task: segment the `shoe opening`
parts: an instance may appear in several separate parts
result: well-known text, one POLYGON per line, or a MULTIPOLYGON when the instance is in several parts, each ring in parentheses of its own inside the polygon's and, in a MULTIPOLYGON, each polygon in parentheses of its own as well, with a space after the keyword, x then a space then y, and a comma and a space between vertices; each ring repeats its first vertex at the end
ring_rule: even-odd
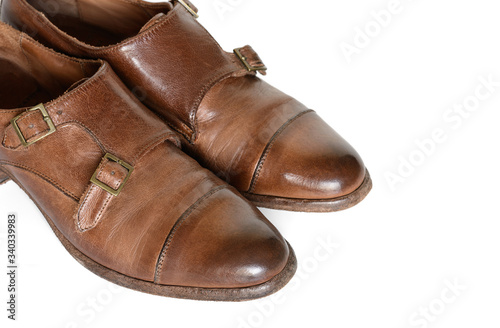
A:
POLYGON ((55 25, 60 29, 69 35, 87 44, 98 47, 103 46, 113 45, 138 34, 146 23, 152 18, 160 13, 166 13, 173 8, 172 2, 156 3, 149 3, 142 1, 104 0, 55 0, 48 2, 45 0, 25 0, 36 9, 41 12, 55 25))
POLYGON ((68 89, 73 88, 81 81, 94 75, 102 65, 102 61, 80 60, 74 59, 57 53, 39 44, 28 36, 2 23, 0 27, 0 81, 0 108, 7 109, 31 107, 41 103, 50 101, 65 93, 68 89))

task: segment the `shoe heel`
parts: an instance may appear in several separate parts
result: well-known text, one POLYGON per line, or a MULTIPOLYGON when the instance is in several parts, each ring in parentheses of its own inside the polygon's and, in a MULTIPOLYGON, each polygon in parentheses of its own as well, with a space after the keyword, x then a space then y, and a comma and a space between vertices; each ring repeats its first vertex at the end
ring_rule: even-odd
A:
POLYGON ((0 185, 1 185, 9 181, 10 180, 9 176, 2 171, 0 171, 0 185))

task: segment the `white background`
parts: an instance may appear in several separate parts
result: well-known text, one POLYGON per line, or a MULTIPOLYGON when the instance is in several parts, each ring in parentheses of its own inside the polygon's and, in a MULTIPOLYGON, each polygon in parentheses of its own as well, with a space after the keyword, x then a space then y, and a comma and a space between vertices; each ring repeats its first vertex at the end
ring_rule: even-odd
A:
POLYGON ((162 298, 111 286, 79 265, 63 248, 31 201, 12 182, 0 188, 1 273, 6 269, 6 215, 14 211, 20 216, 19 239, 20 276, 19 321, 12 323, 6 319, 6 275, 0 274, 1 327, 306 327, 362 327, 379 328, 438 327, 442 328, 498 327, 500 323, 499 192, 500 88, 496 85, 488 97, 475 104, 475 91, 481 85, 480 78, 500 81, 500 23, 498 2, 489 0, 403 0, 390 22, 378 30, 371 12, 390 8, 390 0, 299 1, 295 0, 199 0, 200 20, 228 50, 250 43, 270 68, 267 80, 316 110, 361 153, 373 177, 374 189, 365 201, 353 209, 332 214, 307 214, 262 210, 295 248, 300 264, 296 279, 276 297, 246 303, 213 303, 162 298), (340 45, 353 44, 358 30, 367 27, 372 35, 348 61, 340 45), (445 135, 424 157, 415 143, 431 138, 437 128, 445 135), (408 167, 393 191, 387 179, 388 174, 397 175, 402 162, 410 159, 416 166, 412 173, 408 167), (459 123, 450 109, 465 102, 475 110, 459 123), (226 3, 230 10, 220 13, 215 6, 226 3), (425 320, 417 313, 430 307, 429 316, 425 320), (464 288, 453 292, 448 286, 455 283, 464 288), (98 301, 98 311, 89 305, 93 297, 98 301), (326 253, 323 244, 338 243, 326 253))

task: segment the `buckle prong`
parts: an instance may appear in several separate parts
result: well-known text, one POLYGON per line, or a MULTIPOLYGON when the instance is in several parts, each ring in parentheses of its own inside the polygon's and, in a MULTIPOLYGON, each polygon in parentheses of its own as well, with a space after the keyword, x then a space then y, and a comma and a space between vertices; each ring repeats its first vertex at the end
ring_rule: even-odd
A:
POLYGON ((10 121, 13 126, 15 131, 24 147, 27 147, 45 138, 50 135, 56 131, 56 127, 46 109, 42 103, 36 106, 17 116, 10 121), (49 130, 36 138, 28 142, 22 132, 17 122, 28 112, 33 112, 36 111, 40 111, 44 120, 49 128, 49 130))
POLYGON ((126 176, 121 183, 118 189, 114 189, 108 185, 97 179, 101 165, 97 168, 92 177, 90 181, 92 183, 114 196, 118 196, 121 192, 132 173, 134 169, 131 165, 125 162, 113 155, 108 153, 103 157, 103 161, 107 159, 108 160, 116 163, 120 165, 128 171, 126 176))

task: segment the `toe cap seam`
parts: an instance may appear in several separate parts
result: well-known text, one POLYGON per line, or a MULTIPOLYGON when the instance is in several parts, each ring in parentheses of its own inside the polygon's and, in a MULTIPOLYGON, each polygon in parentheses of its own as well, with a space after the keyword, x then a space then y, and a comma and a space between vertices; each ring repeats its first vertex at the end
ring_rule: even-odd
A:
POLYGON ((280 127, 271 138, 265 148, 260 158, 251 181, 250 187, 249 188, 248 193, 253 193, 256 187, 259 178, 263 168, 265 162, 269 154, 275 143, 283 132, 287 128, 294 122, 298 119, 306 114, 313 112, 315 112, 310 109, 301 112, 291 118, 280 127))
POLYGON ((162 250, 158 259, 157 262, 155 271, 154 282, 158 284, 159 275, 163 267, 164 262, 170 245, 171 245, 176 233, 189 216, 206 200, 218 192, 229 187, 226 185, 221 185, 211 190, 201 197, 186 210, 178 219, 169 233, 163 245, 162 250))

